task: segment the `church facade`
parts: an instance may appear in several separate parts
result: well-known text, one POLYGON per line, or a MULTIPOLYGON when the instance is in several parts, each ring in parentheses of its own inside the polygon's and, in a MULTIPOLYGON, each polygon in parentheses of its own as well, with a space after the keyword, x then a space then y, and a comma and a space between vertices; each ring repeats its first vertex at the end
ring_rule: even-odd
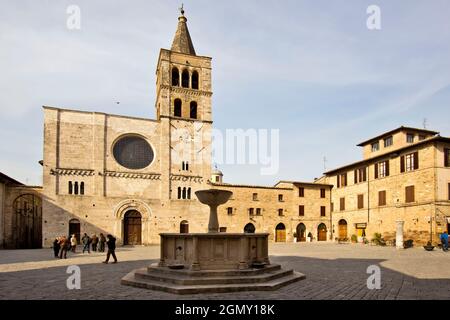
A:
POLYGON ((348 241, 352 236, 370 239, 376 231, 388 238, 395 236, 396 220, 404 220, 407 237, 423 242, 432 233, 437 234, 450 226, 447 222, 450 217, 450 139, 441 137, 435 132, 410 128, 402 128, 372 139, 364 144, 364 160, 325 173, 323 177, 313 182, 281 181, 272 186, 239 185, 224 183, 222 172, 212 169, 212 105, 211 58, 196 54, 187 26, 187 18, 182 14, 179 18, 177 30, 170 50, 161 49, 156 70, 156 97, 155 106, 156 120, 44 106, 44 136, 43 187, 26 186, 4 175, 0 175, 0 239, 2 248, 20 248, 49 247, 56 236, 75 234, 79 238, 84 234, 114 234, 119 244, 142 245, 159 244, 159 232, 207 232, 208 208, 196 200, 195 191, 212 187, 233 191, 233 197, 219 209, 220 232, 268 232, 270 240, 278 242, 295 241, 348 241), (383 142, 387 147, 374 147, 383 142), (411 134, 417 137, 410 142, 411 134))

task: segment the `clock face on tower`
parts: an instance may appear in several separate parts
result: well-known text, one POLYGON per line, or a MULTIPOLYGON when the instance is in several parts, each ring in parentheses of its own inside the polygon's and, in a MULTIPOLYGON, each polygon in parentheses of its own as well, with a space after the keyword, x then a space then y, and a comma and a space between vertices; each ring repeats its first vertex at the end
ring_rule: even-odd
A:
POLYGON ((152 148, 148 142, 143 138, 139 136, 132 136, 125 136, 118 139, 115 143, 113 147, 113 154, 116 161, 122 166, 126 168, 136 170, 145 168, 150 165, 154 158, 154 152, 152 148))

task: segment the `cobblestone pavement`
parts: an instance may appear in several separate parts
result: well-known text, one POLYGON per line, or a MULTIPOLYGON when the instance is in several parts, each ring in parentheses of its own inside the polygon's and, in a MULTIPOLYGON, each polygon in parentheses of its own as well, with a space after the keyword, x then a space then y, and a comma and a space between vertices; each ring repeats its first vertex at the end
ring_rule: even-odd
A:
POLYGON ((271 261, 306 274, 306 280, 300 281, 275 291, 180 296, 172 294, 124 286, 120 285, 120 279, 133 269, 144 267, 157 260, 159 253, 159 246, 141 247, 122 247, 117 250, 118 264, 102 264, 105 255, 99 253, 83 254, 70 254, 66 260, 53 259, 51 249, 23 250, 0 250, 0 299, 306 299, 450 299, 450 252, 435 251, 427 252, 421 248, 400 250, 390 247, 378 247, 354 244, 288 243, 286 244, 270 244, 271 261), (66 272, 69 265, 78 265, 81 269, 81 290, 67 290, 66 281, 69 276, 66 272), (378 265, 381 269, 381 290, 368 290, 366 283, 369 276, 366 272, 369 265, 378 265))

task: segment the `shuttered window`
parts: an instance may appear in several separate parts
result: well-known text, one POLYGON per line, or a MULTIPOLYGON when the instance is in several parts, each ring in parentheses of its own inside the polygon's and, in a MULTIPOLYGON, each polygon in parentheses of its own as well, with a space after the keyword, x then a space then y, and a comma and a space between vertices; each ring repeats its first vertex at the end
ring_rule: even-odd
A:
POLYGON ((364 196, 363 194, 359 194, 357 197, 357 203, 358 209, 360 209, 364 208, 364 196))
POLYGON ((401 157, 401 172, 405 172, 416 170, 419 168, 419 157, 418 152, 414 152, 401 157))
POLYGON ((345 209, 345 198, 343 197, 344 198, 340 198, 340 211, 344 211, 345 209))
POLYGON ((415 190, 414 186, 407 186, 405 189, 405 201, 406 203, 410 203, 415 201, 415 190))
POLYGON ((444 151, 444 166, 446 167, 450 167, 450 148, 445 148, 444 151))
POLYGON ((347 173, 343 173, 345 174, 341 174, 337 176, 337 187, 340 188, 338 187, 343 187, 347 186, 347 173))
POLYGON ((304 205, 299 205, 299 216, 304 216, 304 211, 305 213, 304 209, 304 205))
POLYGON ((326 196, 326 190, 322 188, 321 190, 320 188, 320 196, 321 198, 325 198, 326 196))
POLYGON ((379 206, 383 206, 386 205, 386 192, 384 189, 383 191, 379 191, 378 196, 378 204, 379 206))
POLYGON ((326 216, 326 207, 325 206, 321 206, 320 209, 320 213, 322 217, 326 216))
POLYGON ((299 197, 304 197, 304 188, 303 187, 299 187, 299 197))
POLYGON ((364 182, 367 180, 366 171, 366 167, 362 167, 364 168, 355 169, 354 172, 354 182, 355 184, 359 183, 364 182))

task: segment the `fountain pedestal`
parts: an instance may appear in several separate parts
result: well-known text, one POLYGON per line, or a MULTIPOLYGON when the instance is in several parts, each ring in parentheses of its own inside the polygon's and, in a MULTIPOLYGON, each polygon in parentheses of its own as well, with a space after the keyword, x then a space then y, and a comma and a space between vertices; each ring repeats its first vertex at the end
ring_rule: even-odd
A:
POLYGON ((227 202, 233 192, 224 190, 210 189, 195 192, 200 202, 210 207, 210 214, 208 228, 208 233, 161 233, 161 247, 160 262, 146 268, 135 270, 122 278, 121 284, 181 294, 215 292, 227 292, 257 290, 273 290, 288 284, 306 278, 303 274, 290 270, 283 270, 280 265, 270 263, 268 253, 268 233, 219 233, 219 224, 217 214, 217 207, 227 202))

